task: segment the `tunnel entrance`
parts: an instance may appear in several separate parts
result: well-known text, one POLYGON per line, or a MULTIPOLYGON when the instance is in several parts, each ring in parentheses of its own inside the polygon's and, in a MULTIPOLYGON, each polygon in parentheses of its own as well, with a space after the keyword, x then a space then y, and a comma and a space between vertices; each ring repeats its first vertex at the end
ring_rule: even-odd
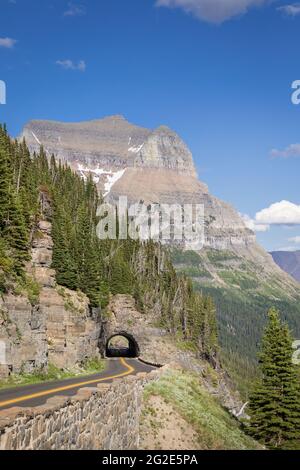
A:
POLYGON ((139 357, 139 347, 137 342, 134 337, 126 332, 120 332, 113 335, 107 340, 106 347, 106 357, 139 357))

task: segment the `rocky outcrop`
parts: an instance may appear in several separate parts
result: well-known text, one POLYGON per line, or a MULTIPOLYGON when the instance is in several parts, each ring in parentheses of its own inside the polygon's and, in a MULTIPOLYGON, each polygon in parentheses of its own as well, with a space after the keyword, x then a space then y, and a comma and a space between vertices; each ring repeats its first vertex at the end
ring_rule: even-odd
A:
POLYGON ((1 361, 0 368, 0 378, 9 376, 12 373, 29 372, 33 372, 37 369, 42 369, 46 367, 48 363, 48 350, 46 330, 46 317, 40 313, 39 306, 33 306, 25 295, 17 295, 7 294, 0 298, 0 340, 3 351, 4 361, 1 361))
POLYGON ((141 313, 136 307, 134 299, 129 295, 119 294, 112 298, 107 309, 106 319, 103 324, 103 330, 100 343, 102 348, 102 352, 105 352, 106 341, 112 336, 119 333, 123 334, 126 333, 135 339, 138 345, 140 359, 155 365, 162 365, 171 364, 173 368, 180 367, 184 369, 192 371, 198 375, 203 385, 209 392, 218 397, 223 406, 227 408, 232 414, 237 415, 242 406, 239 394, 234 390, 234 387, 225 371, 220 368, 213 371, 208 362, 199 359, 195 353, 180 348, 180 342, 177 343, 175 339, 164 329, 158 325, 158 317, 153 309, 145 314, 141 313))
POLYGON ((166 126, 162 126, 152 132, 151 132, 143 144, 139 148, 131 147, 136 154, 134 162, 134 167, 165 169, 175 171, 196 177, 196 172, 194 167, 192 155, 187 146, 177 134, 166 126))
POLYGON ((112 384, 100 384, 94 388, 83 388, 72 398, 59 396, 48 399, 46 404, 33 408, 13 408, 9 410, 0 411, 0 450, 134 450, 139 448, 139 426, 142 403, 142 397, 144 386, 152 381, 157 379, 165 372, 166 368, 159 370, 154 370, 148 374, 142 373, 119 380, 115 380, 112 384))
POLYGON ((6 377, 12 373, 32 372, 42 369, 47 369, 48 365, 52 364, 60 368, 70 368, 82 363, 88 358, 99 356, 98 344, 101 326, 99 318, 90 312, 88 299, 84 294, 72 291, 57 285, 55 281, 55 271, 51 269, 53 243, 51 236, 51 224, 46 221, 40 221, 34 235, 32 243, 32 260, 27 267, 27 273, 35 290, 36 298, 29 300, 26 291, 19 295, 13 294, 4 295, 0 300, 0 341, 5 350, 5 361, 0 367, 0 377, 6 377))
POLYGON ((169 358, 164 354, 163 347, 163 338, 168 332, 155 326, 155 316, 154 312, 145 314, 141 313, 136 307, 134 298, 131 295, 119 294, 112 297, 107 309, 106 315, 103 319, 103 326, 102 335, 100 339, 100 346, 104 355, 105 351, 106 341, 112 336, 121 332, 125 332, 136 340, 138 344, 140 358, 155 364, 165 364, 169 358))

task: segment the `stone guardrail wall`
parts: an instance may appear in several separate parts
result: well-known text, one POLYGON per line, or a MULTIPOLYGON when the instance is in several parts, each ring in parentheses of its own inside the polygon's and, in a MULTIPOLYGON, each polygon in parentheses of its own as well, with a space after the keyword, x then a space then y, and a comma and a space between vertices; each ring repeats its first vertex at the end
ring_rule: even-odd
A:
POLYGON ((81 450, 85 449, 100 450, 126 450, 137 449, 139 445, 139 424, 144 386, 148 383, 159 378, 168 366, 162 368, 148 373, 140 373, 135 376, 129 376, 123 379, 118 379, 110 384, 100 384, 96 387, 80 389, 76 395, 72 397, 56 396, 48 399, 44 405, 31 408, 24 408, 16 407, 0 412, 0 450, 81 450))

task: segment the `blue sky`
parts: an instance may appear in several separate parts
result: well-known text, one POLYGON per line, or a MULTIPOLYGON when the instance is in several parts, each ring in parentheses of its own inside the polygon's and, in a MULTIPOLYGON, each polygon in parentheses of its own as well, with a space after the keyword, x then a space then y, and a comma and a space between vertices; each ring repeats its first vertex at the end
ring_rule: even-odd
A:
POLYGON ((268 250, 300 247, 300 207, 299 180, 300 158, 300 105, 291 103, 292 83, 300 78, 300 3, 291 1, 247 0, 83 0, 71 2, 63 0, 0 0, 0 77, 7 85, 7 105, 0 105, 0 120, 7 123, 10 133, 16 136, 29 119, 51 119, 73 121, 97 118, 112 114, 122 114, 131 122, 152 128, 165 124, 176 130, 188 144, 194 155, 200 178, 208 184, 212 193, 231 203, 243 214, 247 214, 259 230, 258 239, 268 250))

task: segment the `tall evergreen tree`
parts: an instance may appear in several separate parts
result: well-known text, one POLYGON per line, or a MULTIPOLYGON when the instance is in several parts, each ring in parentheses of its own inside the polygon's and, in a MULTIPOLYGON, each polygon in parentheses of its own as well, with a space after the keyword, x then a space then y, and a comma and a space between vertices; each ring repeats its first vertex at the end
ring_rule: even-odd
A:
POLYGON ((21 275, 25 261, 29 260, 29 246, 28 233, 23 210, 21 202, 17 195, 14 192, 8 196, 8 203, 5 227, 2 232, 3 238, 5 239, 12 250, 11 255, 15 262, 15 267, 17 274, 21 275))
POLYGON ((110 281, 110 289, 113 294, 133 294, 134 277, 129 263, 124 259, 124 254, 121 246, 119 246, 116 251, 111 262, 109 283, 110 281))
POLYGON ((78 275, 79 285, 82 290, 89 298, 92 306, 96 307, 101 304, 100 293, 100 268, 97 255, 97 249, 96 236, 93 221, 92 208, 88 208, 85 204, 80 204, 78 211, 78 217, 76 227, 76 248, 78 263, 78 275))
POLYGON ((250 431, 253 436, 270 448, 300 448, 300 385, 296 367, 292 362, 292 337, 287 325, 282 323, 279 316, 279 312, 275 309, 271 309, 268 314, 268 322, 263 337, 260 358, 261 379, 257 384, 250 399, 250 410, 251 420, 250 431))
POLYGON ((56 202, 53 220, 52 235, 54 243, 53 252, 52 266, 56 271, 56 279, 59 284, 72 289, 77 289, 78 287, 77 258, 72 247, 74 244, 74 228, 69 216, 64 209, 62 202, 59 198, 56 202))
POLYGON ((8 147, 7 136, 5 131, 0 125, 0 231, 4 229, 6 222, 8 210, 8 199, 11 189, 11 164, 9 156, 8 147))

